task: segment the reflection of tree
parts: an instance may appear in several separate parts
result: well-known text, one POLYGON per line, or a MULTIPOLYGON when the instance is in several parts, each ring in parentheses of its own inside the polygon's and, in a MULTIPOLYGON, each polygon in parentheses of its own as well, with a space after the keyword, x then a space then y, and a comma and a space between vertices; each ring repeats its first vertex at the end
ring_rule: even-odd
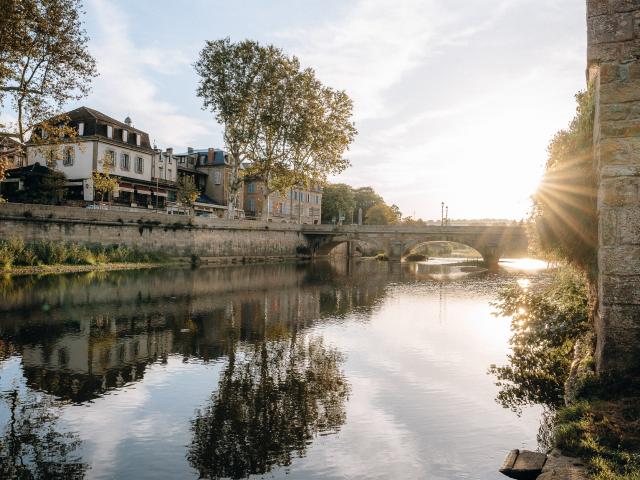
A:
POLYGON ((290 465, 294 452, 302 456, 311 439, 317 434, 337 431, 346 419, 344 406, 349 390, 346 379, 339 368, 343 356, 334 349, 325 347, 321 337, 305 340, 295 335, 287 339, 258 342, 251 350, 231 352, 228 366, 222 374, 218 391, 213 396, 211 402, 203 411, 198 411, 192 426, 194 436, 187 456, 193 467, 199 470, 201 476, 209 478, 225 477, 242 478, 252 474, 264 474, 274 465, 290 465))
POLYGON ((37 399, 33 393, 20 394, 17 389, 0 396, 10 410, 10 417, 0 440, 0 478, 30 479, 34 478, 45 479, 79 479, 84 477, 87 467, 74 453, 81 441, 72 433, 59 431, 56 425, 58 418, 48 401, 44 399, 37 399))

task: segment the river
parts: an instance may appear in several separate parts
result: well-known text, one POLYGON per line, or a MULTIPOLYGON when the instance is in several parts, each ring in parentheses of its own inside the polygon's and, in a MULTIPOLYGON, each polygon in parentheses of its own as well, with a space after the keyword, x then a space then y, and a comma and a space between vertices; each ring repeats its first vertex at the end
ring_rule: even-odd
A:
POLYGON ((493 317, 491 303, 500 287, 515 281, 533 280, 546 274, 543 268, 526 262, 503 263, 496 273, 472 266, 451 266, 445 262, 400 264, 368 261, 356 263, 277 264, 150 270, 0 278, 0 472, 7 476, 23 471, 57 474, 63 478, 132 479, 247 478, 332 479, 501 479, 497 470, 508 449, 535 448, 541 410, 531 407, 518 416, 494 402, 498 390, 487 370, 491 364, 505 364, 510 333, 509 319, 493 317))

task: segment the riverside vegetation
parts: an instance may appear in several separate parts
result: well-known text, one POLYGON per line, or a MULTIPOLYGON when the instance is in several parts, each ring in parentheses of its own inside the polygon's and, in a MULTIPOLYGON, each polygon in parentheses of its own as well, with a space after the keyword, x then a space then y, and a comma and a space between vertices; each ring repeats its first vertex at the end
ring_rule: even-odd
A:
POLYGON ((19 267, 33 267, 71 265, 87 265, 91 266, 117 263, 122 264, 163 263, 168 261, 168 257, 160 252, 143 252, 124 246, 80 245, 82 244, 48 241, 41 241, 26 243, 19 239, 0 240, 0 270, 9 270, 19 267))
POLYGON ((529 286, 513 285, 501 291, 494 305, 497 314, 512 317, 511 355, 507 366, 491 366, 489 371, 496 376, 500 391, 496 401, 518 413, 524 405, 541 404, 547 408, 546 427, 541 429, 541 447, 558 447, 567 455, 580 457, 585 461, 593 478, 597 480, 640 480, 640 388, 637 376, 623 379, 601 378, 596 375, 594 358, 595 340, 593 317, 596 299, 596 262, 597 216, 592 144, 594 107, 592 92, 588 91, 576 95, 578 105, 576 115, 568 128, 557 133, 549 147, 549 156, 542 184, 535 196, 532 222, 538 253, 563 264, 550 281, 529 286))

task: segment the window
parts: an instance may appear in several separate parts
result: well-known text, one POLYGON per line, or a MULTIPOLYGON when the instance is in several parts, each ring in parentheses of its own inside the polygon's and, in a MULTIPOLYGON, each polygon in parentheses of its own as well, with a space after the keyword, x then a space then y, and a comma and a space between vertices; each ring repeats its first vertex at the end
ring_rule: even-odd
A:
POLYGON ((214 174, 214 182, 216 185, 220 185, 221 183, 221 176, 220 171, 215 171, 214 174))
POLYGON ((113 138, 113 127, 109 125, 107 125, 107 137, 109 138, 113 138))
POLYGON ((248 185, 247 189, 248 193, 255 193, 255 184, 254 182, 250 182, 248 185))
POLYGON ((84 132, 84 122, 80 122, 78 125, 78 136, 83 136, 84 132))
POLYGON ((136 145, 139 146, 141 145, 141 135, 137 133, 136 134, 136 145))
POLYGON ((72 166, 74 162, 74 152, 75 154, 73 147, 67 147, 64 149, 63 158, 63 165, 66 166, 72 166))
POLYGON ((125 153, 122 153, 120 159, 120 166, 122 170, 130 170, 130 158, 129 154, 125 153))
POLYGON ((114 167, 115 165, 115 161, 116 155, 114 151, 112 150, 107 150, 105 153, 104 162, 110 167, 114 167))
POLYGON ((144 161, 142 157, 136 157, 135 169, 136 173, 142 174, 144 169, 144 161))
POLYGON ((163 168, 161 165, 159 168, 159 173, 158 178, 163 178, 163 168))
POLYGON ((173 170, 169 169, 167 171, 167 178, 171 180, 172 178, 172 171, 173 170))
POLYGON ((248 199, 248 210, 252 212, 255 212, 256 208, 255 207, 255 201, 253 198, 249 198, 251 199, 248 199))
POLYGON ((123 129, 122 134, 122 141, 124 142, 128 142, 128 131, 123 129))

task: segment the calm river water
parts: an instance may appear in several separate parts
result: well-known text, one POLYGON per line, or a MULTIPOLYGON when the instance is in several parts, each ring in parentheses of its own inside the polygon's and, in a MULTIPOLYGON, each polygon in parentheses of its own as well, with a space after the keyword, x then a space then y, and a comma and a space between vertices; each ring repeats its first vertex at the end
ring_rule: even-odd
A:
POLYGON ((541 410, 532 407, 519 417, 495 403, 496 387, 486 368, 506 362, 510 319, 492 317, 490 303, 502 284, 546 275, 543 270, 514 266, 491 273, 468 267, 425 264, 392 264, 372 261, 353 264, 282 264, 78 274, 0 280, 0 478, 22 471, 43 472, 54 478, 182 479, 197 478, 381 479, 500 479, 497 469, 508 449, 535 448, 541 410))

